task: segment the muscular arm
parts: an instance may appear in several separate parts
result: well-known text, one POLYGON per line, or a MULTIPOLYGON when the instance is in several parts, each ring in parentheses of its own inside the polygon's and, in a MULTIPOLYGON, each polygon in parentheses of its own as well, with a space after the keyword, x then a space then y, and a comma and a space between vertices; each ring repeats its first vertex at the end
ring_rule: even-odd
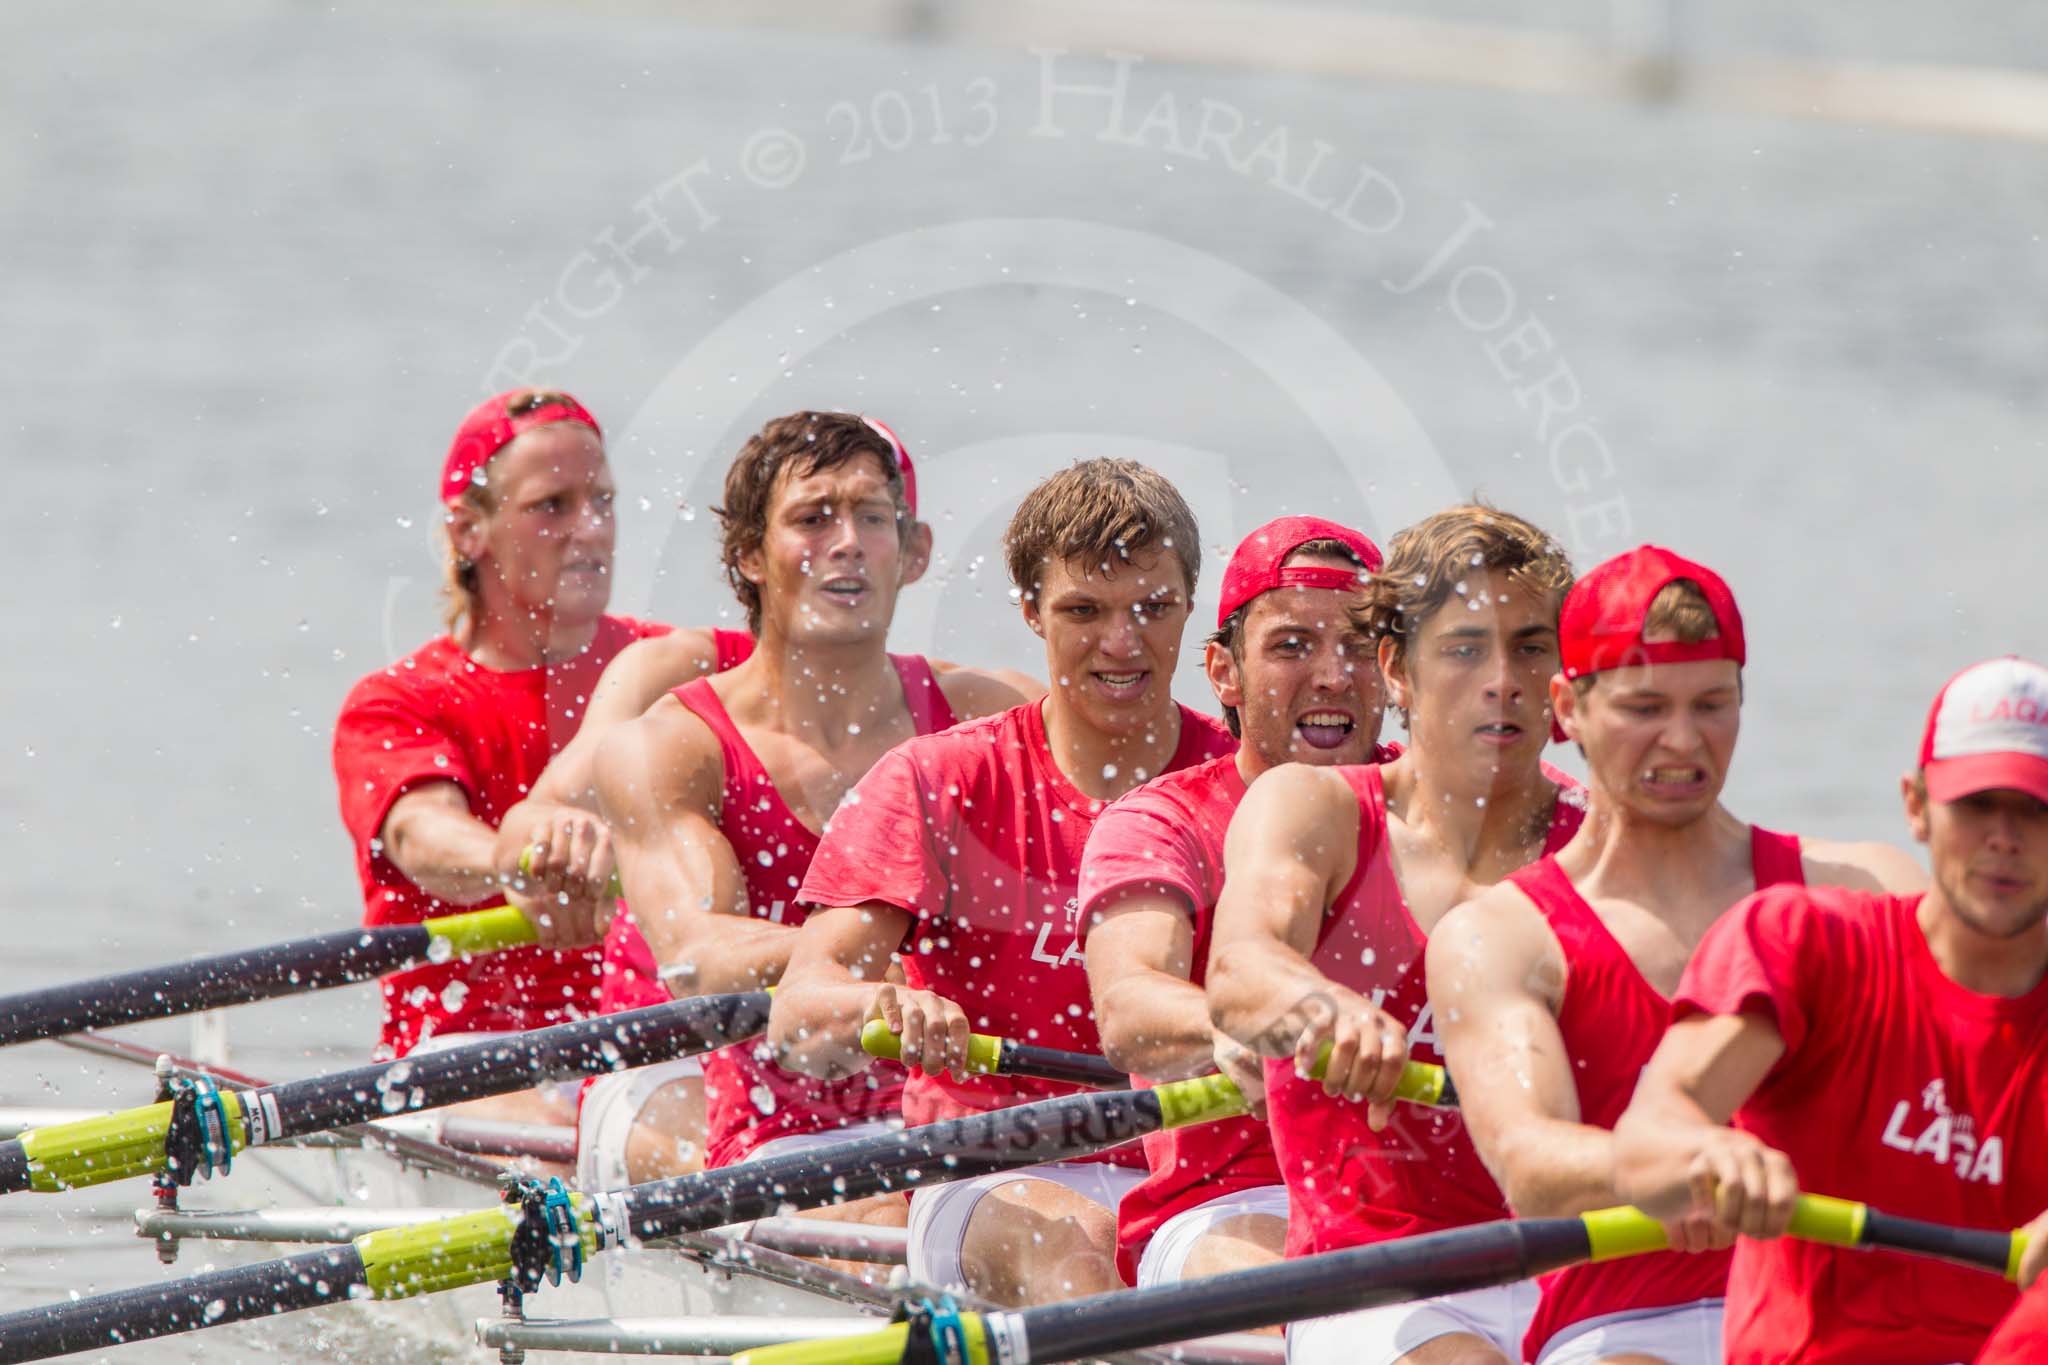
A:
POLYGON ((1564 1216, 1613 1205, 1613 1134, 1581 1122, 1571 1062, 1556 1021, 1565 975, 1562 954, 1542 917, 1517 888, 1505 884, 1451 911, 1438 925, 1427 947, 1427 982, 1442 1050, 1457 1085, 1463 1117, 1477 1150, 1517 1215, 1564 1216))
POLYGON ((521 806, 566 805, 597 813, 596 772, 597 751, 614 728, 639 718, 671 689, 716 670, 716 646, 710 630, 695 627, 637 641, 623 648, 600 674, 575 735, 549 763, 521 806))
POLYGON ((1204 991, 1191 983, 1193 936, 1190 907, 1179 893, 1140 884, 1132 886, 1097 906, 1097 919, 1088 932, 1084 956, 1104 1054, 1118 1069, 1156 1079, 1173 1079, 1205 1073, 1213 1068, 1214 1032, 1204 991))
POLYGON ((715 738, 700 720, 675 701, 663 701, 636 720, 616 727, 599 749, 594 767, 597 798, 618 852, 626 900, 672 992, 677 997, 759 989, 777 983, 787 961, 794 929, 750 915, 741 869, 716 820, 722 798, 722 758, 715 738))
MULTIPOLYGON (((873 1060, 860 1048, 859 1035, 866 1021, 876 1016, 881 992, 899 990, 886 982, 895 949, 911 926, 912 918, 906 911, 876 901, 861 906, 814 909, 799 930, 771 1010, 768 1037, 783 1067, 810 1075, 836 1079, 862 1070, 873 1060)), ((902 1055, 907 1064, 919 1060, 925 1039, 914 1038, 905 1029, 902 1055)))
POLYGON ((1883 842, 1844 842, 1803 840, 1801 848, 1805 879, 1809 885, 1832 885, 1891 895, 1911 895, 1928 889, 1929 877, 1911 853, 1883 842))
POLYGON ((1307 1076, 1325 1042, 1332 1047, 1324 1084, 1327 1093, 1367 1098, 1374 1103, 1373 1123, 1383 1123, 1407 1053, 1405 1030, 1360 996, 1323 975, 1311 961, 1324 909, 1350 877, 1357 857, 1359 807, 1350 787, 1329 771, 1288 764, 1258 778, 1233 817, 1225 842, 1225 883, 1217 907, 1207 974, 1207 999, 1214 1028, 1266 1058, 1293 1056, 1298 1072, 1307 1076))
POLYGON ((464 788, 454 782, 436 779, 410 787, 392 803, 378 832, 384 854, 406 877, 435 898, 454 905, 472 904, 497 894, 500 884, 492 867, 496 831, 472 814, 464 788))
POLYGON ((1754 1138, 1725 1126, 1785 1052, 1783 1040, 1771 1019, 1755 1012, 1736 1015, 1694 1015, 1671 1026, 1640 1079, 1629 1107, 1615 1129, 1616 1186, 1619 1196, 1658 1216, 1670 1218, 1691 1212, 1714 1212, 1730 1231, 1752 1236, 1776 1236, 1790 1218, 1798 1183, 1789 1161, 1754 1138))

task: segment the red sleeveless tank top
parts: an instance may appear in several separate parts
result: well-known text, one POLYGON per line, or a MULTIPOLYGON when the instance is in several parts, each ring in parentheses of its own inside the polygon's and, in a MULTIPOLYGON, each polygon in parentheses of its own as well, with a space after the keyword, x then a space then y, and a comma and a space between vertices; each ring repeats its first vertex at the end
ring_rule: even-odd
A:
MULTIPOLYGON (((1326 1095, 1319 1083, 1297 1077, 1291 1059, 1268 1059, 1266 1071, 1271 1132, 1291 1201, 1287 1255, 1306 1255, 1508 1217, 1502 1196, 1477 1155, 1458 1112, 1401 1103, 1385 1130, 1375 1134, 1366 1123, 1366 1107, 1326 1095)), ((1336 768, 1360 800, 1360 824, 1356 871, 1325 916, 1312 962, 1326 977, 1366 997, 1407 1026, 1412 1057, 1442 1065, 1425 979, 1425 935, 1404 903, 1388 850, 1383 776, 1377 765, 1336 768)), ((1573 787, 1560 792, 1546 837, 1546 855, 1567 843, 1584 818, 1583 792, 1573 787)))
MULTIPOLYGON (((755 1053, 766 1045, 760 1039, 707 1055, 704 1064, 707 1117, 707 1166, 733 1165, 766 1141, 801 1133, 821 1132, 870 1118, 891 1117, 899 1111, 902 1070, 883 1062, 841 1082, 825 1082, 787 1071, 755 1053)), ((723 772, 720 826, 740 866, 752 915, 795 927, 806 917, 796 895, 820 839, 789 810, 769 773, 740 733, 706 677, 675 688, 671 695, 705 722, 720 744, 723 772)), ((607 936, 606 1010, 628 1009, 669 999, 650 950, 629 914, 616 917, 607 936)), ((892 655, 915 730, 924 735, 952 726, 956 719, 925 657, 892 655)))
MULTIPOLYGON (((1611 1130, 1631 1100, 1635 1085, 1670 1020, 1670 1002, 1654 988, 1552 857, 1514 873, 1510 878, 1545 916, 1563 951, 1567 973, 1558 1025, 1573 1070, 1582 1123, 1611 1130)), ((1525 1357, 1533 1360, 1545 1344, 1572 1325, 1609 1314, 1650 1310, 1724 1296, 1732 1251, 1691 1254, 1668 1252, 1637 1256, 1598 1265, 1579 1265, 1541 1277, 1542 1295, 1524 1344, 1525 1357)), ((1752 862, 1755 887, 1805 883, 1798 838, 1752 827, 1752 862)))

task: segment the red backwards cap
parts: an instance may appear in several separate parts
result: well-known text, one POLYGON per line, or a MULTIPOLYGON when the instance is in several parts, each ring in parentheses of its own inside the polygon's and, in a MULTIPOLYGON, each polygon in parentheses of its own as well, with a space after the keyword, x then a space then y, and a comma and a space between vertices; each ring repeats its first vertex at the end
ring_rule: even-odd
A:
POLYGON ((472 409, 461 424, 446 456, 441 477, 441 495, 444 503, 458 499, 489 460, 524 431, 563 420, 581 423, 602 437, 598 421, 574 397, 555 391, 520 388, 493 396, 472 409))
POLYGON ((1364 573, 1378 572, 1384 560, 1379 548, 1360 532, 1314 516, 1290 516, 1276 519, 1256 529, 1239 544, 1224 574, 1218 612, 1219 630, 1234 612, 1263 593, 1285 586, 1305 586, 1356 591, 1364 587, 1360 573, 1318 565, 1285 566, 1287 557, 1309 541, 1334 540, 1344 545, 1364 566, 1364 573))
POLYGON ((906 507, 913 520, 917 517, 917 492, 915 471, 908 449, 892 429, 877 419, 862 414, 861 419, 866 425, 884 438, 891 447, 902 482, 906 507))
POLYGON ((1726 582, 1708 568, 1659 547, 1646 545, 1601 563, 1576 581, 1561 607, 1558 626, 1561 669, 1568 680, 1621 667, 1727 659, 1743 665, 1747 658, 1742 618, 1726 582), (1696 582, 1711 610, 1719 630, 1716 638, 1690 643, 1644 641, 1642 637, 1651 603, 1666 586, 1680 579, 1696 582))
POLYGON ((1920 751, 1920 763, 1931 799, 1946 803, 1986 790, 2013 789, 2048 803, 2048 667, 2011 655, 1970 666, 1945 684, 1931 708, 1920 751))

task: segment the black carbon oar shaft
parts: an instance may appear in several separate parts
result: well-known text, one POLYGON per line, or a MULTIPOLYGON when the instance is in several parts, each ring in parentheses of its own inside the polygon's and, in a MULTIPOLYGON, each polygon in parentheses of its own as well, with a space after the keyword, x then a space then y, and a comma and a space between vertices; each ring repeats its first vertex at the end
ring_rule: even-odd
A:
POLYGON ((999 1070, 1001 1074, 1021 1075, 1068 1082, 1106 1089, 1124 1089, 1130 1086, 1130 1077, 1116 1068, 1105 1058, 1089 1054, 1022 1044, 1005 1038, 1001 1044, 999 1070))
POLYGON ((1032 1364, 1068 1360, 1373 1307, 1517 1281, 1587 1259, 1591 1251, 1586 1225, 1577 1217, 1480 1224, 1235 1272, 1146 1291, 1142 1306, 1118 1292, 992 1316, 1021 1322, 1032 1364))
POLYGON ((63 1305, 62 1311, 32 1310, 0 1316, 0 1365, 88 1351, 345 1300, 354 1286, 364 1283, 364 1267, 355 1245, 341 1245, 259 1264, 209 1272, 165 1284, 118 1291, 63 1305))
MULTIPOLYGON (((674 1001, 317 1077, 264 1086, 223 1096, 233 1151, 352 1124, 525 1089, 545 1082, 618 1070, 714 1049, 753 1036, 766 1026, 770 996, 759 991, 674 1001)), ((27 1189, 57 1191, 147 1174, 165 1167, 172 1106, 166 1103, 37 1130, 0 1144, 0 1194, 27 1189)))
MULTIPOLYGON (((601 1205, 618 1231, 649 1241, 777 1212, 790 1204, 813 1207, 1092 1152, 1154 1131, 1164 1123, 1158 1091, 1078 1094, 630 1188, 615 1195, 574 1197, 584 1217, 587 1250, 602 1250, 593 1231, 601 1205)), ((348 1246, 0 1316, 0 1364, 162 1336, 339 1301, 360 1285, 375 1297, 397 1297, 495 1281, 511 1273, 509 1242, 517 1217, 503 1207, 367 1234, 348 1246)), ((765 992, 720 999, 745 1002, 758 996, 765 1014, 765 992)))
POLYGON ((432 936, 422 924, 343 930, 289 943, 221 954, 171 966, 152 968, 32 991, 0 999, 0 1046, 104 1027, 144 1021, 367 980, 426 958, 432 936))

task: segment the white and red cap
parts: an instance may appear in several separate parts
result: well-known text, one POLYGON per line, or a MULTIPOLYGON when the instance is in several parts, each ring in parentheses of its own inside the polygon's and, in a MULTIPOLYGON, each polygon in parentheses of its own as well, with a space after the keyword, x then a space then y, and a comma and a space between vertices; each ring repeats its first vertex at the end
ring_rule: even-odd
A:
POLYGON ((917 515, 917 489, 915 472, 911 457, 905 445, 892 429, 877 419, 863 414, 860 419, 867 426, 885 439, 892 449, 897 469, 902 481, 906 507, 913 521, 917 515))
POLYGON ((1219 630, 1234 612, 1263 593, 1285 586, 1302 586, 1358 591, 1364 587, 1364 575, 1380 571, 1384 559, 1380 550, 1368 537, 1355 530, 1315 516, 1290 516, 1275 519, 1254 530, 1238 545, 1224 574, 1217 618, 1219 630), (1305 544, 1324 539, 1341 543, 1364 567, 1357 571, 1317 565, 1286 565, 1287 558, 1305 544))
POLYGON ((1986 790, 2012 789, 2048 803, 2048 667, 2012 655, 1966 667, 1943 687, 1932 705, 1920 751, 1920 764, 1931 799, 1947 803, 1986 790))

